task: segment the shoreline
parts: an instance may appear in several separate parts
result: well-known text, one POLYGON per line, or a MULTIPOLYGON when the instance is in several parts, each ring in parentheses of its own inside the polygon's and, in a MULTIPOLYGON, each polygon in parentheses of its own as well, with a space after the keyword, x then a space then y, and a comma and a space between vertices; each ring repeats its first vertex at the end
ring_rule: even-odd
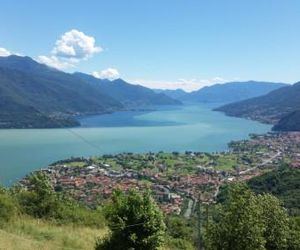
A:
MULTIPOLYGON (((177 152, 161 152, 155 153, 151 152, 142 154, 130 153, 123 153, 112 155, 93 156, 88 158, 80 157, 63 160, 53 163, 46 168, 40 170, 48 175, 55 189, 72 195, 72 197, 86 205, 93 207, 109 197, 114 188, 143 190, 149 187, 153 192, 161 207, 166 213, 189 214, 181 209, 187 200, 195 201, 200 193, 206 190, 206 203, 213 203, 217 197, 221 185, 233 182, 247 181, 252 178, 277 168, 289 158, 292 167, 300 167, 300 156, 296 145, 300 145, 300 133, 270 133, 259 135, 253 134, 249 140, 235 141, 230 143, 230 150, 226 152, 207 153, 187 151, 183 153, 177 152)), ((26 177, 20 182, 26 186, 26 177)))
MULTIPOLYGON (((197 105, 187 105, 183 111, 167 112, 172 117, 175 115, 180 117, 187 114, 191 116, 193 120, 189 123, 190 117, 186 118, 188 123, 189 128, 183 130, 178 126, 167 126, 113 127, 88 128, 80 127, 73 129, 87 140, 99 145, 100 150, 93 150, 78 139, 69 135, 66 129, 36 129, 26 129, 6 130, 2 131, 1 138, 9 140, 4 147, 21 147, 21 153, 39 152, 36 160, 31 161, 27 158, 22 164, 18 159, 13 160, 11 165, 9 158, 5 161, 6 155, 2 156, 3 161, 4 171, 10 171, 9 166, 14 166, 24 172, 18 176, 23 176, 33 170, 45 166, 54 161, 67 158, 71 156, 86 156, 109 153, 130 152, 144 152, 146 153, 150 151, 157 152, 161 150, 171 152, 175 150, 183 152, 187 149, 191 149, 195 151, 211 152, 228 150, 228 143, 232 140, 248 139, 249 132, 262 133, 269 132, 268 128, 265 129, 257 123, 257 128, 250 129, 244 126, 246 125, 244 118, 239 121, 229 120, 222 114, 217 114, 220 112, 212 112, 210 108, 204 107, 197 105), (207 132, 207 126, 197 125, 202 123, 202 114, 209 117, 206 119, 218 119, 224 125, 216 126, 221 130, 215 132, 213 128, 212 132, 207 132), (203 139, 202 134, 194 138, 198 138, 195 144, 191 144, 190 129, 194 130, 193 134, 199 130, 208 135, 214 141, 210 142, 203 139), (235 127, 242 130, 233 136, 228 132, 223 137, 223 129, 228 129, 232 130, 235 127), (56 147, 51 146, 54 142, 59 147, 66 146, 68 151, 61 154, 56 147), (144 135, 148 143, 141 146, 139 142, 144 135), (233 123, 234 127, 226 127, 227 121, 233 123), (39 148, 36 143, 42 143, 47 147, 39 148), (167 141, 174 139, 174 142, 171 147, 167 141), (221 142, 218 138, 218 133, 221 133, 222 137, 221 142), (152 137, 147 136, 148 133, 154 133, 152 137), (31 144, 28 140, 33 140, 35 144, 31 144), (180 137, 174 136, 179 132, 180 137), (49 161, 42 160, 46 157, 49 161), (13 138, 17 139, 15 144, 13 138), (25 167, 27 171, 21 170, 25 167), (40 137, 44 141, 39 141, 40 137), (244 131, 250 131, 244 134, 244 131), (195 117, 198 120, 194 121, 195 117), (178 144, 180 146, 173 146, 178 144)), ((14 184, 16 180, 10 181, 2 179, 4 184, 9 185, 14 184)), ((164 117, 166 113, 156 112, 160 116, 164 117)), ((62 147, 61 150, 66 151, 62 147)))

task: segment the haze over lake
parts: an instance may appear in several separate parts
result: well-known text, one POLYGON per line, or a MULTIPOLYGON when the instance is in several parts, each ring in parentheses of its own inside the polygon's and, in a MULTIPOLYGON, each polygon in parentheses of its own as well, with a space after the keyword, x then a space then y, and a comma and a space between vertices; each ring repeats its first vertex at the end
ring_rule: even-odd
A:
POLYGON ((81 118, 82 127, 69 129, 0 129, 0 182, 7 185, 14 182, 31 171, 43 167, 55 161, 73 156, 89 156, 102 154, 126 152, 173 151, 187 151, 185 150, 210 152, 228 150, 227 143, 231 141, 248 138, 249 133, 264 133, 270 130, 271 126, 248 120, 230 117, 218 112, 212 112, 209 106, 182 106, 170 109, 161 109, 149 112, 137 112, 131 111, 91 117, 81 118))

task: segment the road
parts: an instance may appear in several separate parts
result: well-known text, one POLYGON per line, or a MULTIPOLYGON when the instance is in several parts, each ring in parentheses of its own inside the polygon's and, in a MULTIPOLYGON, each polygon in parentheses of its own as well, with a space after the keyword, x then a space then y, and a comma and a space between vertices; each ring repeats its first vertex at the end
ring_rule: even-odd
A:
POLYGON ((188 217, 189 219, 192 213, 192 211, 193 205, 194 203, 192 199, 189 199, 188 204, 188 206, 184 214, 184 217, 188 219, 188 217))
POLYGON ((258 169, 256 168, 261 167, 271 162, 276 158, 281 155, 281 153, 279 150, 277 153, 268 159, 264 161, 256 166, 240 172, 238 173, 241 175, 245 174, 252 171, 253 170, 258 169))

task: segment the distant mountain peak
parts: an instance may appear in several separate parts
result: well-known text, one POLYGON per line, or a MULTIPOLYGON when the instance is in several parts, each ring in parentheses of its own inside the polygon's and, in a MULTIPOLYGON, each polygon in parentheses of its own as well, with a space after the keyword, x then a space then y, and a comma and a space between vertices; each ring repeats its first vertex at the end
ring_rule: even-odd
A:
POLYGON ((4 57, 0 57, 0 67, 10 68, 11 69, 25 71, 25 70, 30 72, 35 71, 51 71, 55 72, 60 71, 56 69, 40 63, 31 58, 32 57, 27 56, 9 55, 11 56, 4 57))
POLYGON ((270 92, 265 95, 236 102, 228 104, 218 108, 217 110, 221 111, 230 116, 245 117, 264 122, 269 123, 275 124, 281 120, 280 125, 274 128, 279 129, 280 126, 283 131, 284 126, 290 126, 295 119, 298 123, 300 121, 299 117, 299 113, 292 113, 292 112, 300 110, 300 81, 292 85, 285 85, 284 87, 276 89, 270 92))
POLYGON ((87 83, 97 86, 105 93, 124 104, 127 108, 133 109, 146 108, 147 106, 160 105, 181 105, 181 102, 170 97, 164 94, 159 94, 152 90, 143 86, 139 85, 132 84, 120 78, 111 81, 111 80, 95 78, 94 76, 83 73, 75 73, 76 76, 87 83))
POLYGON ((288 85, 283 83, 279 83, 256 81, 251 80, 244 82, 229 82, 220 84, 216 84, 209 86, 204 87, 196 91, 191 92, 186 94, 187 95, 182 96, 180 100, 187 102, 218 103, 227 103, 239 101, 263 95, 268 93, 276 89, 283 87, 288 85))

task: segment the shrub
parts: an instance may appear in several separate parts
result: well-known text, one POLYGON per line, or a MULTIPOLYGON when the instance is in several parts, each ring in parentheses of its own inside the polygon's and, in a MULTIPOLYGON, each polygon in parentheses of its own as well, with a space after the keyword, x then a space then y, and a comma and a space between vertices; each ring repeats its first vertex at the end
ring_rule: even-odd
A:
POLYGON ((168 249, 175 250, 194 250, 195 248, 191 242, 187 240, 179 238, 171 238, 171 237, 167 239, 166 245, 168 249))
POLYGON ((13 198, 9 196, 10 195, 4 193, 0 193, 0 226, 8 222, 12 219, 17 215, 18 211, 17 205, 13 198))
POLYGON ((133 190, 126 194, 118 190, 113 193, 111 201, 106 208, 106 214, 111 234, 107 238, 97 242, 96 249, 99 250, 121 250, 133 249, 154 250, 159 248, 163 244, 165 233, 165 226, 162 213, 155 202, 151 197, 149 192, 146 192, 142 195, 133 190))
POLYGON ((240 184, 236 184, 228 187, 227 193, 227 198, 221 206, 218 216, 218 220, 211 224, 206 235, 206 249, 221 250, 283 250, 288 248, 288 236, 290 232, 289 227, 289 220, 286 211, 282 208, 279 200, 275 197, 269 194, 260 195, 256 195, 248 189, 246 185, 240 184))
POLYGON ((64 224, 68 223, 72 224, 99 227, 104 225, 104 220, 102 215, 99 211, 88 208, 80 204, 71 198, 60 193, 56 193, 52 187, 46 174, 41 173, 37 173, 29 177, 29 186, 28 190, 23 189, 17 190, 14 194, 22 210, 22 212, 36 218, 41 218, 53 220, 59 223, 64 224))

